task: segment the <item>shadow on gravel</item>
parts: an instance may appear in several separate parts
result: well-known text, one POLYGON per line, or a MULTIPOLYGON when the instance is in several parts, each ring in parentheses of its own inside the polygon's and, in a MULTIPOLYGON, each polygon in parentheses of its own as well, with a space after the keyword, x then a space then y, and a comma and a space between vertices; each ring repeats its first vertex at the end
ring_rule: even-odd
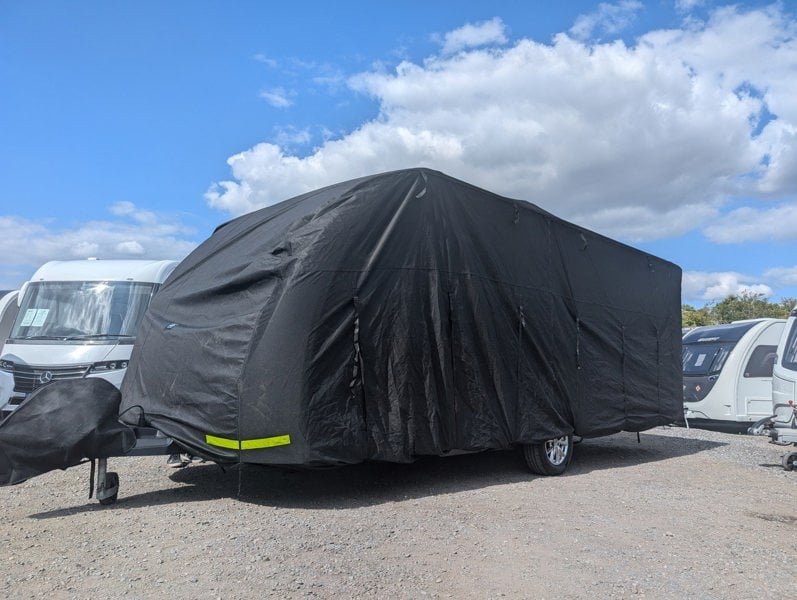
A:
MULTIPOLYGON (((130 495, 121 481, 121 494, 117 504, 110 506, 101 506, 95 503, 32 515, 33 518, 51 518, 98 510, 122 510, 148 506, 229 498, 260 505, 290 508, 347 509, 452 493, 493 486, 532 481, 536 476, 529 474, 520 451, 506 450, 448 457, 423 457, 411 464, 371 463, 337 468, 295 470, 244 464, 224 470, 213 464, 192 465, 171 474, 169 478, 185 486, 130 495)), ((642 434, 640 444, 635 433, 621 433, 615 435, 583 441, 576 445, 573 460, 564 477, 578 477, 596 470, 621 468, 699 453, 726 444, 680 437, 642 434)))

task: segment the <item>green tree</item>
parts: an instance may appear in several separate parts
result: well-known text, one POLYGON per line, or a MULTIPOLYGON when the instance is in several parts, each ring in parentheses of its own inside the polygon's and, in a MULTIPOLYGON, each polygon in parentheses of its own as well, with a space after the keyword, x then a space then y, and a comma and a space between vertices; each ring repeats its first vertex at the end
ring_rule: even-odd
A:
POLYGON ((727 323, 738 320, 758 318, 771 316, 771 306, 763 293, 743 292, 741 294, 729 296, 715 305, 711 310, 713 319, 718 323, 727 323))
POLYGON ((787 318, 791 311, 797 304, 797 298, 784 298, 776 303, 769 302, 764 294, 749 292, 731 295, 716 304, 710 303, 700 309, 696 309, 688 304, 682 305, 682 327, 693 327, 705 325, 728 323, 739 320, 762 318, 787 318))
POLYGON ((791 312, 797 305, 797 298, 788 297, 783 299, 777 304, 780 308, 780 312, 781 318, 787 318, 791 312))
POLYGON ((687 328, 691 328, 710 324, 709 306, 705 306, 699 309, 685 303, 682 307, 682 327, 687 328))

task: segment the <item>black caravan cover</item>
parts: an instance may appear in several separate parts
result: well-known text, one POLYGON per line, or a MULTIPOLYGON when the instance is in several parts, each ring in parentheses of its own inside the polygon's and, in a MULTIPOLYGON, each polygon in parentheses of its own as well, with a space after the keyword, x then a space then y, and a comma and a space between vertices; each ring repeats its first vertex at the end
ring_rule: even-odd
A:
POLYGON ((135 431, 119 422, 120 392, 114 385, 99 377, 56 381, 38 389, 22 402, 17 409, 0 423, 0 485, 15 484, 52 470, 72 467, 88 459, 104 458, 126 454, 135 444, 135 431))
MULTIPOLYGON (((405 462, 421 455, 506 448, 518 443, 535 443, 571 432, 586 437, 641 430, 673 422, 681 416, 680 270, 677 266, 561 220, 527 202, 508 199, 431 170, 411 169, 371 176, 326 187, 240 217, 221 226, 177 267, 153 300, 141 326, 122 390, 122 410, 140 406, 148 423, 200 455, 217 461, 312 466, 376 460, 405 462)), ((124 417, 137 425, 136 410, 124 417)))

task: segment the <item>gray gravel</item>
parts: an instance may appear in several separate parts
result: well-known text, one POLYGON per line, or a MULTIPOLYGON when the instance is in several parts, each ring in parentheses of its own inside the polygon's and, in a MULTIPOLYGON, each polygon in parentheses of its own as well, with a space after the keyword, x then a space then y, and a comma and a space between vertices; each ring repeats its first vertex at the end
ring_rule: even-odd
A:
POLYGON ((582 442, 566 475, 549 479, 528 474, 518 451, 420 460, 412 465, 373 464, 322 471, 286 471, 250 466, 223 471, 209 463, 174 471, 165 467, 165 457, 114 459, 109 466, 121 476, 119 503, 106 508, 87 498, 89 466, 51 473, 0 492, 0 595, 4 597, 91 598, 572 598, 792 598, 797 590, 797 473, 782 470, 779 457, 787 450, 767 443, 767 439, 678 428, 660 428, 641 434, 623 434, 582 442))

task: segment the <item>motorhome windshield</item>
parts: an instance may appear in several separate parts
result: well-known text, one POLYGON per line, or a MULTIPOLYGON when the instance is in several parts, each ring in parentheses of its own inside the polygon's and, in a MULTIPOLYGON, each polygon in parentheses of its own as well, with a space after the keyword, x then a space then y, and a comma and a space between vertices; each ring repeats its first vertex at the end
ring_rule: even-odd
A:
POLYGON ((682 353, 683 365, 683 372, 684 376, 704 376, 719 373, 722 369, 731 351, 736 344, 735 342, 726 342, 724 343, 708 343, 684 344, 682 353))
POLYGON ((135 336, 137 328, 155 290, 155 284, 149 283, 111 281, 107 282, 68 282, 31 282, 26 289, 10 338, 20 340, 97 340, 127 338, 135 336))

